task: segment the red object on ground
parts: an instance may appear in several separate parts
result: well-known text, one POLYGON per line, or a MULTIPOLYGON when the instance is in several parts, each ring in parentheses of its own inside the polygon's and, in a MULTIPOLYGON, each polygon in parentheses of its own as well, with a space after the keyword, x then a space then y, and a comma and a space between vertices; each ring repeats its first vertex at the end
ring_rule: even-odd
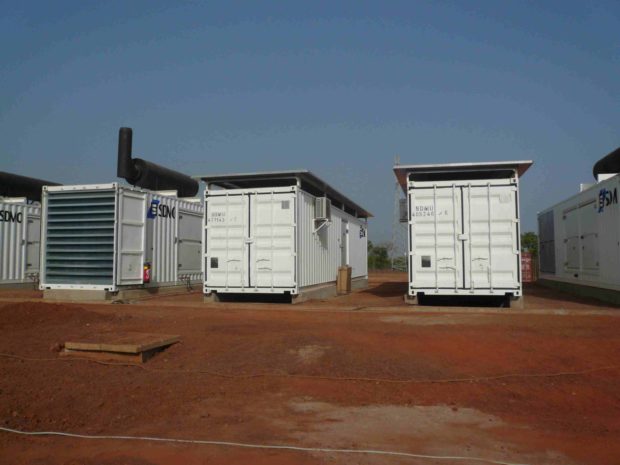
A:
POLYGON ((530 283, 534 282, 534 277, 533 262, 531 252, 522 252, 521 256, 522 276, 522 283, 530 283))

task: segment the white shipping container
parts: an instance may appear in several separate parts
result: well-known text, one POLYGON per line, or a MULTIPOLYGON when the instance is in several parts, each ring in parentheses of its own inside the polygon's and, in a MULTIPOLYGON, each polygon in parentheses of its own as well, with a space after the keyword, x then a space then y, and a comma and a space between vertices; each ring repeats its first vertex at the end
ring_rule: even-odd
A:
POLYGON ((204 245, 205 294, 224 293, 288 294, 295 296, 314 286, 335 283, 339 266, 352 266, 352 280, 366 283, 367 277, 367 219, 370 214, 308 172, 302 171, 219 176, 206 176, 201 178, 210 185, 205 192, 204 245))
POLYGON ((620 291, 620 208, 618 204, 618 191, 620 187, 620 175, 615 175, 539 213, 538 218, 539 231, 540 279, 544 279, 605 289, 620 291))
POLYGON ((507 296, 518 299, 522 294, 520 260, 519 177, 532 165, 531 161, 513 162, 395 166, 394 171, 407 197, 409 296, 413 301, 420 295, 466 296, 507 296))
POLYGON ((39 274, 40 219, 41 207, 37 202, 29 204, 25 198, 0 198, 0 286, 13 286, 36 282, 39 274))
POLYGON ((111 183, 112 184, 45 187, 43 191, 42 245, 40 288, 46 289, 100 290, 114 292, 124 288, 170 286, 190 282, 202 282, 201 257, 202 203, 197 199, 181 199, 169 192, 156 193, 138 188, 111 183), (144 266, 150 267, 150 278, 147 284, 144 278, 144 266))

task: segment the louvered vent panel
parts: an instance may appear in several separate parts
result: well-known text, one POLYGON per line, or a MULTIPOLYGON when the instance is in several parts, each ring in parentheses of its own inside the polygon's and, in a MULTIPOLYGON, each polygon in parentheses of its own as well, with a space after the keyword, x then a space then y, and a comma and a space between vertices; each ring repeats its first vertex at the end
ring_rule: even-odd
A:
POLYGON ((46 252, 45 259, 47 283, 56 284, 113 285, 115 199, 115 190, 104 190, 102 191, 48 192, 48 203, 46 252))

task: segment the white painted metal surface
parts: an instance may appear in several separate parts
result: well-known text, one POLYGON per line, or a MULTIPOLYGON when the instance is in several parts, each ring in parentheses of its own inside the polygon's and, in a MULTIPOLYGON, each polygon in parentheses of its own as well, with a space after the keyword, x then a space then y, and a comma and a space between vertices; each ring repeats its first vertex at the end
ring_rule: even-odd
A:
POLYGON ((397 167, 406 186, 408 195, 409 295, 414 297, 419 293, 430 295, 511 295, 517 298, 521 293, 519 201, 518 196, 518 175, 517 162, 508 162, 499 166, 497 171, 490 170, 483 164, 467 164, 465 171, 460 171, 459 165, 446 165, 451 168, 444 171, 441 165, 414 167, 397 167), (507 166, 514 166, 514 169, 506 171, 507 166))
POLYGON ((38 277, 39 269, 40 222, 41 207, 37 204, 28 204, 25 199, 18 199, 0 198, 0 285, 8 285, 35 282, 38 277))
POLYGON ((133 287, 154 287, 191 282, 202 281, 200 240, 201 236, 202 203, 113 183, 112 184, 46 187, 43 193, 43 228, 41 289, 87 289, 116 291, 120 288, 133 287), (149 283, 143 283, 143 268, 146 263, 151 267, 151 278, 149 283))
POLYGON ((315 227, 316 197, 295 186, 267 188, 205 190, 205 241, 204 245, 205 293, 283 293, 298 294, 305 287, 336 281, 338 266, 349 263, 353 268, 353 278, 367 277, 367 247, 366 220, 354 217, 331 205, 331 221, 317 231, 315 227))
POLYGON ((538 214, 540 261, 540 278, 620 291, 620 216, 620 207, 618 203, 618 192, 620 188, 620 175, 615 175, 538 214))
POLYGON ((298 226, 299 284, 299 288, 335 281, 338 267, 347 264, 352 267, 352 278, 358 278, 367 277, 367 225, 365 220, 354 217, 333 206, 331 210, 331 222, 325 227, 315 232, 314 227, 314 196, 299 190, 299 198, 298 226))

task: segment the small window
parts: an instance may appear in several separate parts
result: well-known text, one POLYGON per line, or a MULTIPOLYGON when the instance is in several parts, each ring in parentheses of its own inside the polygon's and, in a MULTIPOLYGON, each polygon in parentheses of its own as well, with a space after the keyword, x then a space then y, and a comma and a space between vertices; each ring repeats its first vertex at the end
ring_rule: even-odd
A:
POLYGON ((281 208, 284 210, 288 210, 290 207, 290 201, 286 200, 281 202, 281 208))
POLYGON ((429 256, 422 256, 421 259, 421 267, 424 268, 430 268, 431 266, 431 257, 429 256))
POLYGON ((210 260, 210 268, 213 269, 217 269, 218 267, 218 258, 216 257, 212 257, 210 260))

